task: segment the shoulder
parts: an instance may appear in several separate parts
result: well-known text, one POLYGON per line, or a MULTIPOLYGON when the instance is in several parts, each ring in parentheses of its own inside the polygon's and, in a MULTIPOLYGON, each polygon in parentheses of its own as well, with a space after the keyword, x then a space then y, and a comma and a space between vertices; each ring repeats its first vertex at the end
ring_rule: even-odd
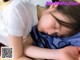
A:
POLYGON ((10 7, 26 7, 32 5, 30 3, 25 0, 24 1, 22 0, 14 0, 10 3, 10 7))
POLYGON ((25 1, 17 0, 13 0, 4 11, 8 13, 9 14, 13 13, 14 14, 20 14, 18 15, 24 14, 24 15, 29 13, 29 11, 31 11, 33 7, 33 5, 28 2, 24 0, 25 1))
POLYGON ((30 8, 34 6, 32 5, 26 1, 24 0, 25 1, 18 0, 14 0, 3 10, 4 12, 3 11, 4 17, 6 14, 9 18, 10 15, 11 19, 13 17, 14 19, 14 16, 18 17, 22 17, 26 16, 25 19, 28 15, 30 10, 33 10, 30 8))

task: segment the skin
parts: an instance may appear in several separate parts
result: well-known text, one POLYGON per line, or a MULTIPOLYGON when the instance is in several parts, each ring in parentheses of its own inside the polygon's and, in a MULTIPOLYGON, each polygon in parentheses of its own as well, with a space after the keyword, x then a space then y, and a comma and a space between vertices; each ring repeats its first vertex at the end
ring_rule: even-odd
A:
MULTIPOLYGON (((26 55, 33 58, 49 59, 62 60, 66 60, 64 59, 69 60, 74 60, 75 57, 75 60, 77 60, 77 59, 79 56, 79 49, 76 47, 71 47, 73 46, 61 49, 56 49, 58 50, 52 49, 47 49, 34 46, 32 46, 33 39, 32 41, 30 36, 26 38, 26 39, 23 43, 23 36, 16 36, 9 34, 8 38, 9 42, 9 46, 13 46, 14 48, 14 59, 12 60, 33 60, 31 59, 26 57, 25 55, 26 55), (72 50, 72 51, 69 50, 73 49, 72 50), (73 53, 76 52, 78 53, 73 53)), ((37 14, 39 14, 38 17, 40 18, 39 21, 38 29, 40 32, 44 32, 49 34, 50 35, 55 34, 53 33, 57 33, 59 35, 66 35, 72 30, 67 28, 66 27, 62 26, 58 23, 57 24, 56 20, 48 13, 54 11, 54 13, 52 13, 53 15, 62 20, 66 22, 69 22, 69 20, 66 20, 69 18, 65 17, 64 19, 63 15, 56 11, 57 5, 51 5, 50 8, 45 10, 46 9, 41 9, 40 11, 42 12, 37 14), (46 21, 46 26, 45 24, 46 21)))

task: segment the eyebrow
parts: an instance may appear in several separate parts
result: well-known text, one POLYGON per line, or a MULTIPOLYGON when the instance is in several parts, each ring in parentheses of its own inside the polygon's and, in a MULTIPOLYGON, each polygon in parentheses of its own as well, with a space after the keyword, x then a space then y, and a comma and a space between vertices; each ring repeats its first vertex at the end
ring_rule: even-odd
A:
POLYGON ((61 20, 57 18, 51 13, 50 12, 51 16, 52 16, 56 19, 58 23, 66 27, 71 28, 73 28, 71 27, 75 24, 73 23, 68 23, 61 20))

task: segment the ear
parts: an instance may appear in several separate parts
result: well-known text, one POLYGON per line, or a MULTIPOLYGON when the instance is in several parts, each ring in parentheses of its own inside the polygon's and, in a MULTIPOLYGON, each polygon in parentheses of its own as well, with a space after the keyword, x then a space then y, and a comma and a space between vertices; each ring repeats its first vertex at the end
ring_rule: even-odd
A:
POLYGON ((53 11, 57 9, 58 4, 51 4, 49 8, 50 11, 53 11))

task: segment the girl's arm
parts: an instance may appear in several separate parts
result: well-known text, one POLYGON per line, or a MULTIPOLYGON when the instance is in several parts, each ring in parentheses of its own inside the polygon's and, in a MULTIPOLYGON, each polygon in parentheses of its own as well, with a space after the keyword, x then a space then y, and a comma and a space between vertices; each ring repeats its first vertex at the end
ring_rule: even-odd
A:
POLYGON ((38 59, 36 58, 40 59, 38 58, 43 59, 54 59, 52 58, 56 59, 57 55, 56 52, 58 51, 54 49, 55 50, 51 49, 41 48, 40 47, 32 46, 32 44, 33 40, 32 40, 31 36, 28 36, 24 42, 24 51, 25 55, 29 56, 30 57, 38 59))
POLYGON ((14 59, 12 60, 32 60, 26 57, 22 55, 24 55, 23 52, 23 37, 16 36, 10 35, 8 36, 9 40, 8 38, 9 42, 9 46, 13 47, 14 49, 14 59))
POLYGON ((62 60, 74 60, 78 59, 79 53, 78 49, 76 48, 78 47, 69 46, 64 48, 58 49, 52 49, 42 48, 34 46, 31 45, 32 41, 31 37, 29 37, 25 40, 24 47, 25 47, 24 52, 27 56, 34 58, 48 59, 62 60), (75 54, 75 52, 76 52, 76 53, 75 54))

